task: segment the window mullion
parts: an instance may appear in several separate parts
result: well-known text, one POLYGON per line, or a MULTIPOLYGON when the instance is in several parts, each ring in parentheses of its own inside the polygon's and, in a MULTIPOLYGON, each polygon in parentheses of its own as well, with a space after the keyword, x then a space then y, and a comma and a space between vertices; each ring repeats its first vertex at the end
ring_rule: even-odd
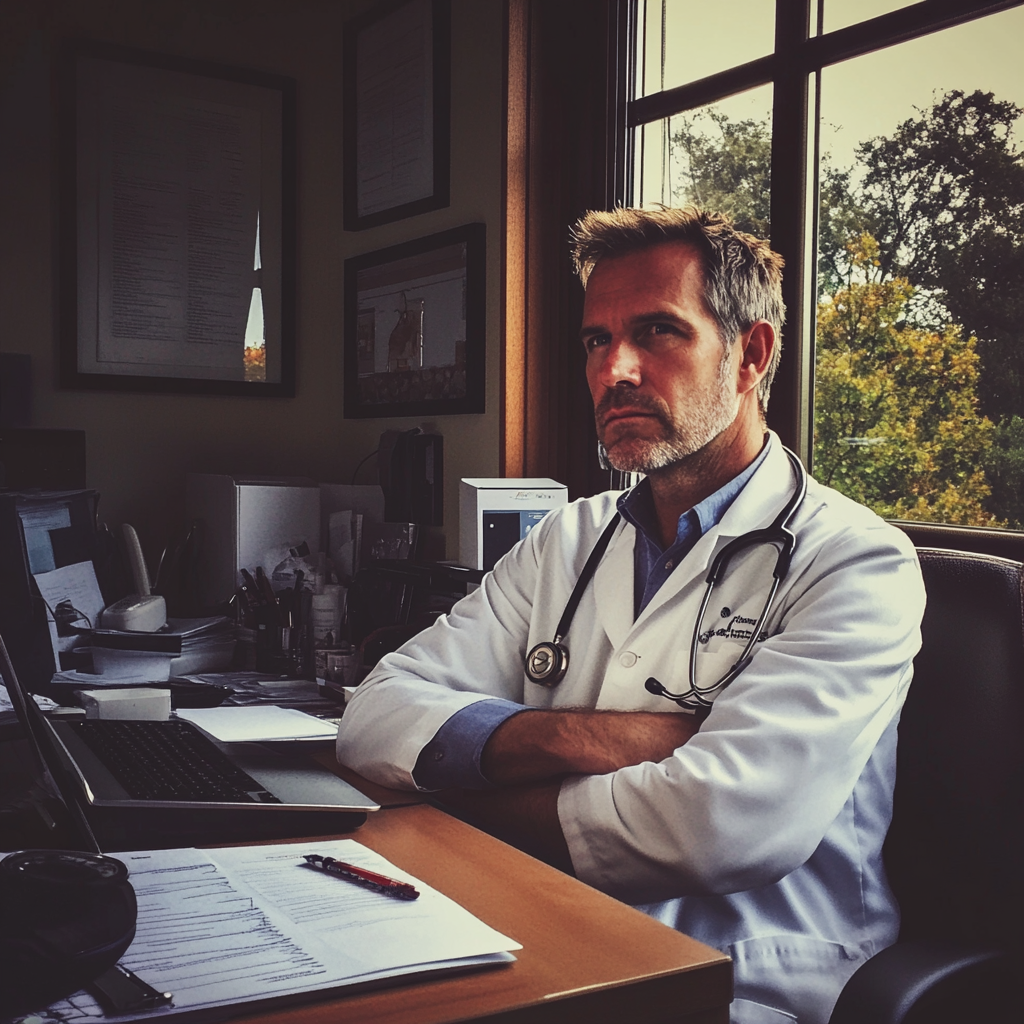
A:
POLYGON ((814 179, 808 166, 812 134, 810 77, 795 58, 808 40, 811 22, 811 0, 778 0, 776 8, 776 68, 772 121, 771 180, 771 243, 787 262, 782 288, 789 319, 783 331, 784 357, 774 384, 768 412, 769 422, 785 442, 807 460, 810 449, 810 388, 812 367, 814 290, 813 241, 810 227, 814 179))

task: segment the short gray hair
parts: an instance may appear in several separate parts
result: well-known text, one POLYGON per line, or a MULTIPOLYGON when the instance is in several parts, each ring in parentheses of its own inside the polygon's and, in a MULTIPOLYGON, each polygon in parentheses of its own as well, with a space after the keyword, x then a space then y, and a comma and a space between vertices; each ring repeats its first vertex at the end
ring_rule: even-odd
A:
POLYGON ((589 211, 582 216, 572 230, 572 253, 575 271, 584 287, 599 261, 638 252, 666 242, 685 242, 694 246, 700 255, 704 282, 704 301, 708 314, 715 320, 725 346, 759 320, 766 320, 776 331, 776 343, 770 366, 758 386, 758 398, 762 414, 767 407, 771 385, 781 357, 781 331, 786 315, 781 290, 783 258, 771 250, 768 242, 735 229, 727 216, 688 206, 680 208, 617 208, 611 211, 589 211))

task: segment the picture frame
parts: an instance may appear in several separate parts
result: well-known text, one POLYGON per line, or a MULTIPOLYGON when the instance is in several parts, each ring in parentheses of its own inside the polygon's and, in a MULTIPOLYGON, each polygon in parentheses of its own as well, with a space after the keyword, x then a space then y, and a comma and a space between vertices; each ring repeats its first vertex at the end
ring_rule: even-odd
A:
POLYGON ((344 228, 354 232, 450 205, 451 0, 390 0, 347 22, 344 31, 344 228))
POLYGON ((479 413, 485 412, 485 224, 470 224, 345 260, 344 367, 344 417, 361 418, 479 413))
POLYGON ((285 77, 89 41, 64 40, 58 66, 60 385, 69 389, 288 397, 295 394, 295 80, 285 77))

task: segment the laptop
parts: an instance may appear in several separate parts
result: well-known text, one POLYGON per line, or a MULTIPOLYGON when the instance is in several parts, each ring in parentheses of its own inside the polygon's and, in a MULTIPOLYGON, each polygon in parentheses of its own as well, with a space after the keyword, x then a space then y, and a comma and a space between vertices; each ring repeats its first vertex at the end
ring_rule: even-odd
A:
POLYGON ((184 720, 140 721, 47 718, 22 686, 0 636, 0 672, 18 718, 72 813, 79 809, 104 849, 151 848, 333 834, 359 826, 380 805, 306 756, 256 743, 220 744, 184 720))

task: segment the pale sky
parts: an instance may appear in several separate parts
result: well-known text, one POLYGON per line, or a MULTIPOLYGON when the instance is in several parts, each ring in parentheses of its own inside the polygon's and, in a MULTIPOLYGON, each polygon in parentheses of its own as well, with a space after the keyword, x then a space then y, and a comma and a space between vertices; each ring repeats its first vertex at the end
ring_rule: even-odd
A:
MULTIPOLYGON (((1024 8, 1018 8, 824 69, 822 73, 822 149, 831 148, 838 167, 852 164, 854 144, 872 136, 888 134, 896 125, 914 114, 912 107, 926 108, 948 90, 959 89, 969 93, 977 89, 993 92, 997 99, 1009 100, 1024 108, 1024 61, 1020 58, 1024 33, 1024 8)), ((1018 119, 1014 135, 1018 145, 1024 143, 1024 123, 1018 119)))
MULTIPOLYGON (((1024 33, 1024 6, 827 68, 822 72, 821 149, 831 150, 837 168, 852 165, 854 145, 868 138, 891 133, 897 124, 914 115, 914 107, 927 108, 946 91, 982 89, 1024 107, 1024 60, 1020 57, 1024 33)), ((774 1, 770 0, 666 0, 666 89, 765 55, 772 47, 774 1)), ((905 0, 826 0, 825 25, 827 30, 906 6, 905 0)), ((652 92, 660 89, 660 44, 661 0, 647 0, 647 87, 639 92, 652 92)), ((770 119, 771 89, 766 86, 716 105, 733 118, 770 119)), ((1015 134, 1018 145, 1024 145, 1024 118, 1017 123, 1015 134)))

